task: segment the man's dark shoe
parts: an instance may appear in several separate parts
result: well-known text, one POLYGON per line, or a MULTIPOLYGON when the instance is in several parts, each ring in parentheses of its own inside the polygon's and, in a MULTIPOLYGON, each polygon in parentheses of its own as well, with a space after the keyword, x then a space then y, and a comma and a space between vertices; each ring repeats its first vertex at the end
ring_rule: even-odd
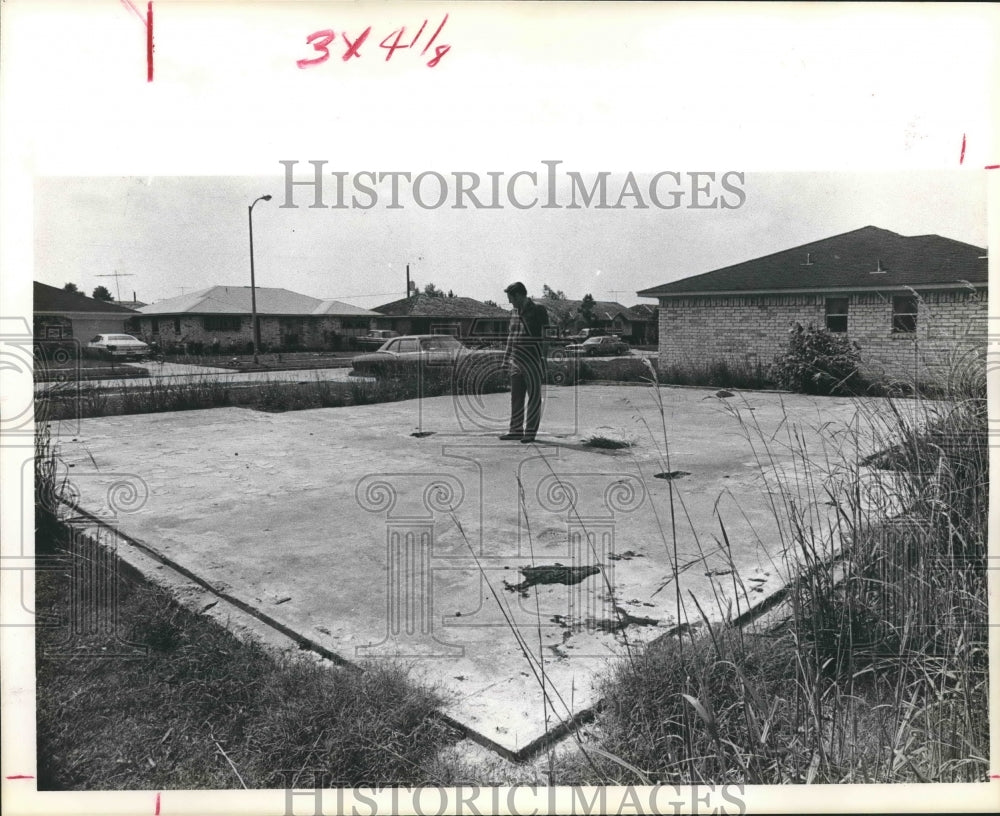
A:
POLYGON ((531 443, 535 441, 535 435, 525 435, 520 438, 521 443, 531 443))
POLYGON ((499 436, 499 439, 504 441, 521 440, 523 434, 510 432, 499 436))

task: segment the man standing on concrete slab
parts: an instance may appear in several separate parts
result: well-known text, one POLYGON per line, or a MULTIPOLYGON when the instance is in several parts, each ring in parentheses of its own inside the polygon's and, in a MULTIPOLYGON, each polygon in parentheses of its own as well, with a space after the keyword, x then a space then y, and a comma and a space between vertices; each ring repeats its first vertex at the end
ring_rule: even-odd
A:
POLYGON ((533 442, 539 427, 542 407, 542 390, 545 380, 545 329, 548 324, 548 315, 545 308, 531 300, 523 283, 515 282, 504 289, 514 309, 510 324, 503 366, 510 371, 511 393, 511 414, 509 432, 499 437, 503 440, 518 440, 523 443, 533 442))

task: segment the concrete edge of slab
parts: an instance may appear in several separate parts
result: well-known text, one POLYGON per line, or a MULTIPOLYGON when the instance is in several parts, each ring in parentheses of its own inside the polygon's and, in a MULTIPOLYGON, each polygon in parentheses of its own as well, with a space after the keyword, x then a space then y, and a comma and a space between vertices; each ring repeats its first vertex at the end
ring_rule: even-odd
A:
MULTIPOLYGON (((147 544, 123 532, 114 525, 67 500, 61 500, 62 505, 72 511, 73 515, 59 517, 61 522, 89 536, 99 545, 107 548, 134 577, 164 589, 181 605, 197 614, 207 616, 238 637, 249 635, 265 646, 284 653, 307 652, 338 667, 353 671, 363 671, 358 665, 205 580, 147 544), (97 535, 90 533, 96 527, 97 535)), ((595 704, 560 722, 520 749, 512 750, 441 711, 436 711, 436 718, 464 737, 508 760, 517 763, 528 761, 544 750, 563 741, 582 725, 592 722, 603 706, 603 700, 598 700, 595 704)), ((788 616, 783 611, 792 584, 786 584, 762 599, 725 625, 742 627, 766 617, 772 627, 788 616)), ((701 629, 706 624, 699 622, 693 625, 684 623, 672 627, 647 644, 647 648, 665 642, 681 633, 701 629)))

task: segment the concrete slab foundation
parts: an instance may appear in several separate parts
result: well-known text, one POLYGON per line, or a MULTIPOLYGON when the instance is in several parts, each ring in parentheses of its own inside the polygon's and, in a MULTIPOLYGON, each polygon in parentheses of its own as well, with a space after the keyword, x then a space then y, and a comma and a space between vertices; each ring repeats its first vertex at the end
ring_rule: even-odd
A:
POLYGON ((596 704, 603 670, 631 649, 701 617, 691 597, 712 620, 735 617, 782 588, 792 542, 781 519, 785 500, 779 481, 813 495, 808 518, 819 527, 832 525, 834 507, 823 505, 822 481, 831 477, 826 440, 836 428, 850 429, 859 410, 853 401, 747 392, 725 399, 706 389, 660 388, 641 387, 583 386, 548 389, 540 438, 531 445, 500 441, 510 397, 437 398, 367 406, 271 414, 236 408, 84 420, 58 443, 79 508, 113 522, 121 532, 226 596, 346 661, 406 660, 447 695, 446 713, 478 740, 510 757, 526 756, 564 721, 596 704), (633 443, 621 450, 589 448, 583 443, 594 435, 633 443))

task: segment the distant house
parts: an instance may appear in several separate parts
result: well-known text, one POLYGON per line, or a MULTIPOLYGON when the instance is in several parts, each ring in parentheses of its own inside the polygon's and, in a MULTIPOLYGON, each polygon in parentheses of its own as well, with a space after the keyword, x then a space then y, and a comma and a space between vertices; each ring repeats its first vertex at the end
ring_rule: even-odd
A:
POLYGON ((499 307, 465 297, 437 297, 424 294, 417 294, 410 297, 375 307, 375 311, 388 321, 388 327, 402 334, 449 334, 464 340, 487 340, 506 336, 511 313, 499 307))
MULTIPOLYGON (((148 341, 155 341, 163 348, 183 346, 192 351, 215 349, 223 351, 244 351, 252 345, 250 287, 219 285, 141 307, 135 321, 136 332, 148 341)), ((260 341, 262 348, 290 350, 301 349, 336 349, 352 347, 352 338, 364 334, 378 325, 380 314, 338 301, 318 299, 281 288, 255 287, 260 341)))
POLYGON ((36 340, 63 341, 74 340, 85 346, 95 335, 103 333, 123 333, 130 319, 137 314, 134 310, 109 302, 88 297, 82 294, 34 282, 33 287, 33 314, 34 336, 36 340))
POLYGON ((768 364, 787 347, 789 329, 795 324, 819 326, 846 336, 861 345, 866 375, 913 380, 944 377, 961 358, 980 362, 987 339, 987 250, 936 235, 904 236, 872 226, 867 227, 637 292, 641 296, 659 299, 659 353, 661 364, 725 361, 731 364, 768 364))
POLYGON ((585 327, 601 328, 610 333, 623 336, 628 333, 628 322, 625 316, 629 309, 620 303, 612 301, 594 301, 591 322, 585 321, 580 310, 583 300, 542 298, 537 301, 545 306, 550 315, 550 322, 567 333, 585 327))

